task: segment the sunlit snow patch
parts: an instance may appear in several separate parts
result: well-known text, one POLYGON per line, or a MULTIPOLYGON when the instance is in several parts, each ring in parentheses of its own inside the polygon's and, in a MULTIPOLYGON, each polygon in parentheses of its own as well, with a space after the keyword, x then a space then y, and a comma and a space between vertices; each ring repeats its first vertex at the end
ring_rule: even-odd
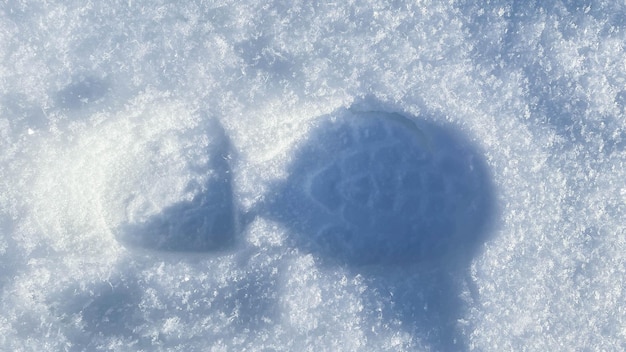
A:
MULTIPOLYGON (((108 257, 113 261, 114 255, 105 253, 118 251, 120 244, 127 245, 126 234, 121 229, 144 223, 174 204, 191 200, 205 190, 206 181, 215 175, 215 170, 209 170, 213 156, 206 153, 214 138, 206 133, 200 114, 192 111, 182 103, 163 94, 146 92, 128 103, 123 110, 113 114, 93 115, 89 120, 73 123, 73 134, 60 135, 43 145, 35 160, 38 170, 33 189, 33 209, 35 222, 31 226, 39 235, 28 235, 31 246, 44 245, 51 249, 93 259, 108 257)), ((148 246, 147 229, 143 232, 134 231, 143 241, 128 240, 129 243, 148 246)))

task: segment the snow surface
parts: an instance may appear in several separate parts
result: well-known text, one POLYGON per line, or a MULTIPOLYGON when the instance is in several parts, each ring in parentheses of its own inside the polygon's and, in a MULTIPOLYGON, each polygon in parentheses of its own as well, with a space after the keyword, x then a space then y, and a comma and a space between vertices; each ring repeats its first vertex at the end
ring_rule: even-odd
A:
POLYGON ((343 1, 111 1, 107 2, 7 0, 0 4, 0 337, 0 351, 613 351, 626 350, 626 141, 626 7, 618 1, 343 1), (355 145, 345 144, 345 136, 374 136, 382 130, 382 143, 359 137, 355 145), (370 161, 350 163, 361 154, 370 161), (385 193, 394 201, 378 203, 385 193))

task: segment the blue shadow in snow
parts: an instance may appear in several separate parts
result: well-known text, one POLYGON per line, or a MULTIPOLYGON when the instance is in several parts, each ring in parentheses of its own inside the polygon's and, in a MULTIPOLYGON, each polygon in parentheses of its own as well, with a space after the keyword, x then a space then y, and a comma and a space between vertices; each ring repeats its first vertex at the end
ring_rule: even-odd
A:
POLYGON ((158 251, 179 252, 202 252, 222 250, 228 249, 234 245, 236 228, 236 212, 233 199, 232 176, 230 165, 230 158, 232 157, 230 141, 218 120, 212 119, 208 128, 211 142, 208 147, 209 162, 206 171, 212 175, 203 187, 203 191, 197 194, 192 200, 180 202, 164 209, 159 213, 142 222, 122 225, 118 230, 118 239, 128 247, 140 248, 158 251))
POLYGON ((68 329, 67 335, 72 341, 70 351, 100 350, 102 346, 107 344, 107 339, 113 336, 126 343, 137 343, 145 345, 148 338, 137 336, 134 330, 146 323, 139 309, 142 293, 136 282, 123 280, 116 280, 109 283, 100 283, 84 287, 77 285, 69 288, 53 298, 51 305, 53 314, 58 317, 60 322, 71 326, 75 323, 76 318, 80 317, 80 329, 68 329))
MULTIPOLYGON (((270 329, 269 325, 275 318, 275 279, 267 272, 259 271, 225 287, 211 281, 204 282, 203 287, 212 289, 197 289, 198 282, 194 280, 177 282, 176 287, 160 287, 159 282, 134 274, 143 267, 135 267, 136 263, 122 263, 121 270, 125 271, 105 282, 72 285, 51 299, 52 313, 63 324, 67 327, 66 335, 72 343, 71 351, 99 351, 114 341, 121 342, 135 350, 154 350, 159 347, 170 351, 187 345, 187 350, 196 350, 210 341, 232 338, 232 334, 246 331, 253 337, 255 332, 270 329), (200 318, 208 316, 236 317, 227 323, 227 328, 215 329, 209 325, 195 331, 173 331, 169 334, 162 332, 154 336, 155 326, 161 326, 172 318, 184 327, 194 326, 200 318), (158 292, 146 295, 146 287, 159 288, 158 292)), ((219 324, 220 320, 216 319, 212 324, 219 324)))
POLYGON ((46 129, 48 126, 48 120, 43 109, 34 102, 30 101, 26 95, 18 93, 8 93, 0 97, 0 113, 6 116, 11 116, 11 123, 18 130, 25 130, 29 128, 36 130, 46 129))
POLYGON ((424 337, 437 350, 465 350, 461 334, 457 328, 457 323, 465 306, 459 297, 463 289, 462 281, 468 277, 469 267, 476 252, 487 239, 490 220, 493 216, 493 192, 488 171, 482 157, 468 141, 450 129, 424 120, 393 113, 374 111, 367 112, 342 109, 316 119, 307 140, 297 150, 287 179, 273 185, 264 215, 280 222, 291 229, 293 245, 312 254, 325 266, 338 266, 368 277, 373 284, 389 290, 387 310, 392 312, 390 318, 398 317, 409 330, 424 337), (391 273, 403 270, 416 280, 392 279, 391 273))
POLYGON ((58 92, 56 96, 56 101, 58 105, 64 108, 72 110, 79 109, 89 104, 103 100, 109 91, 110 84, 105 80, 90 76, 80 76, 70 84, 58 92))

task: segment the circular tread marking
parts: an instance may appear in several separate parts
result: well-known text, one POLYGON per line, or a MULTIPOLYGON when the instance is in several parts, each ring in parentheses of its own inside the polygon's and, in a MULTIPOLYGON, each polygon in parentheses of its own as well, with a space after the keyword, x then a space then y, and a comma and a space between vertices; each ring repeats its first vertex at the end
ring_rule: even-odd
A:
POLYGON ((316 119, 306 142, 297 150, 287 180, 275 185, 274 198, 269 203, 269 214, 293 229, 295 244, 323 259, 353 265, 396 265, 401 263, 430 261, 444 256, 456 249, 474 246, 490 211, 490 192, 487 184, 486 169, 473 149, 457 135, 429 122, 384 112, 356 112, 349 110, 341 110, 316 119))

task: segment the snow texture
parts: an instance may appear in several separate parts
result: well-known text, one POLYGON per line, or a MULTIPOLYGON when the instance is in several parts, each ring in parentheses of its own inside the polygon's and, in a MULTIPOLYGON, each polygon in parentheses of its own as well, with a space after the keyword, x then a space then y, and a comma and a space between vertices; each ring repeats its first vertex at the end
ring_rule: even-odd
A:
POLYGON ((133 0, 104 2, 7 0, 0 7, 0 351, 626 351, 626 119, 626 6, 610 1, 463 1, 203 1, 133 0))

